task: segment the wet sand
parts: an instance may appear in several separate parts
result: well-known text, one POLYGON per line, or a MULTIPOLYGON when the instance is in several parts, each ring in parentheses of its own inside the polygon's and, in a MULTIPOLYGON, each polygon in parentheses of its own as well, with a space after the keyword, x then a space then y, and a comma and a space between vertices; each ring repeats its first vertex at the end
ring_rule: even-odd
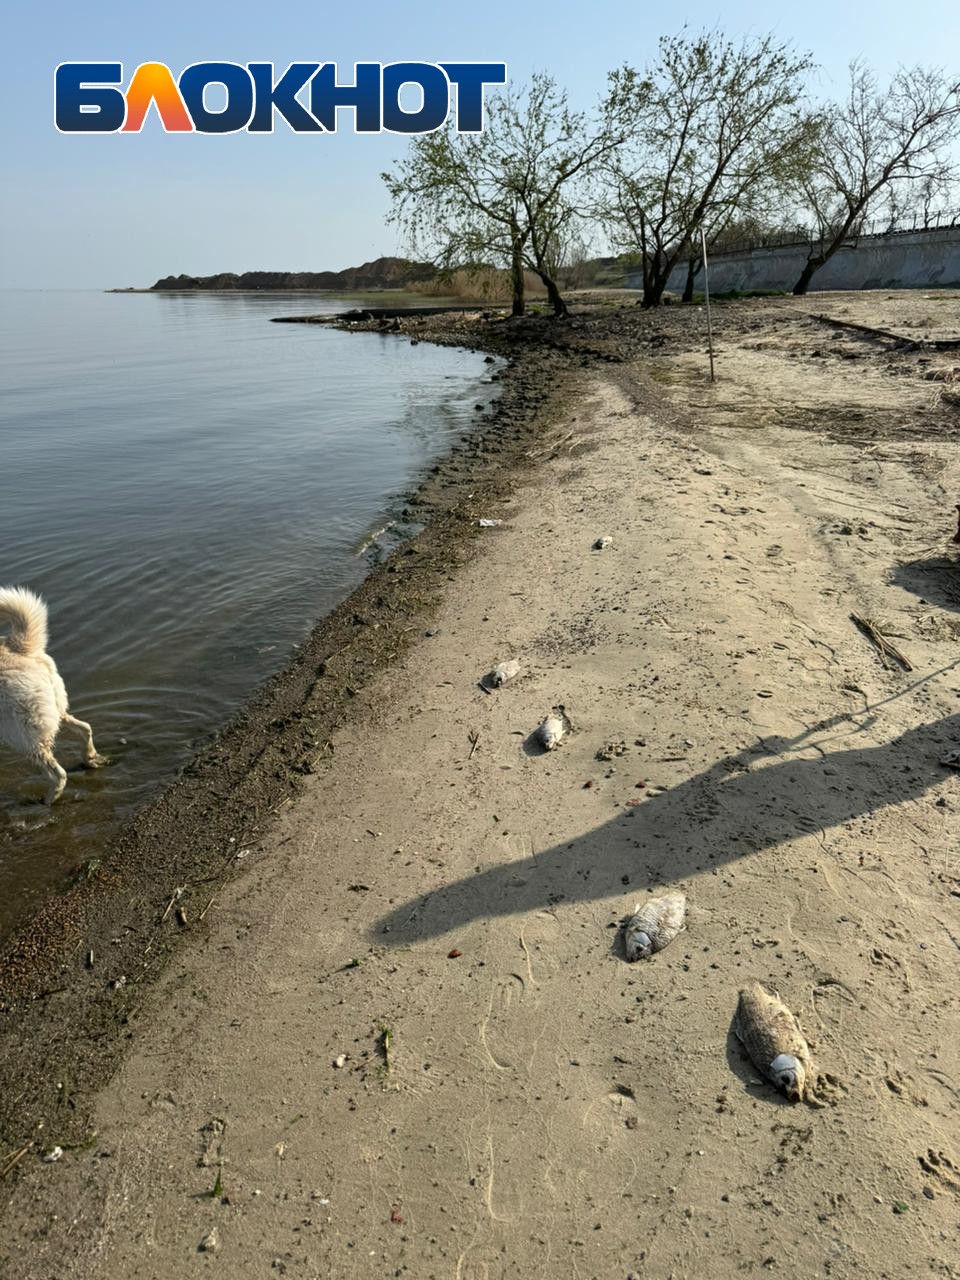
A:
MULTIPOLYGON (((318 632, 298 661, 124 837, 105 865, 41 916, 4 959, 3 1153, 25 1151, 5 1180, 4 1271, 11 1276, 180 1276, 210 1262, 233 1275, 497 1277, 797 1273, 839 1276, 954 1276, 960 1169, 957 978, 960 959, 959 778, 939 761, 958 741, 960 581, 948 544, 960 481, 960 412, 949 398, 954 357, 826 327, 791 299, 718 308, 718 383, 706 382, 701 312, 593 309, 566 325, 441 318, 418 321, 415 334, 509 354, 501 422, 467 443, 414 499, 435 513, 426 534, 387 564, 318 632), (824 1110, 791 1107, 760 1082, 728 1032, 739 985, 755 978, 778 990, 806 1027, 818 1064, 840 1081, 824 1110), (668 885, 690 897, 688 931, 649 964, 626 966, 615 927, 638 899, 668 885), (551 756, 529 752, 528 733, 560 701, 576 732, 551 756), (871 617, 912 664, 886 666, 849 614, 871 617), (478 675, 503 657, 517 657, 524 673, 495 695, 477 688, 478 675), (39 1157, 53 1143, 66 1150, 52 1165, 39 1157), (214 1226, 218 1249, 197 1252, 214 1226)), ((900 332, 948 335, 952 295, 830 295, 815 310, 900 332)))

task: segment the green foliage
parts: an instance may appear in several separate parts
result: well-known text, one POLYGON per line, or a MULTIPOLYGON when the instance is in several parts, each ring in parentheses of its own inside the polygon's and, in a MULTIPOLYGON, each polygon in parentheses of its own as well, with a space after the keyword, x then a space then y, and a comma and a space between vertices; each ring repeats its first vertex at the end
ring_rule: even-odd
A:
POLYGON ((513 274, 515 305, 523 300, 522 268, 532 269, 542 279, 557 313, 565 311, 556 280, 585 205, 585 185, 601 161, 623 142, 609 120, 591 121, 585 113, 572 111, 564 93, 548 75, 535 75, 527 88, 489 103, 484 133, 458 135, 452 123, 437 132, 412 139, 407 156, 383 177, 393 204, 388 220, 401 226, 420 253, 427 252, 441 269, 452 270, 472 260, 506 268, 513 274))
POLYGON ((658 61, 642 73, 627 65, 611 73, 604 111, 629 141, 607 164, 608 188, 600 211, 617 245, 638 255, 644 272, 644 300, 650 305, 658 303, 673 266, 691 251, 701 228, 712 242, 736 219, 755 222, 767 216, 787 178, 807 164, 818 124, 805 102, 805 78, 813 63, 769 36, 734 44, 715 31, 691 37, 686 32, 660 40, 658 61))

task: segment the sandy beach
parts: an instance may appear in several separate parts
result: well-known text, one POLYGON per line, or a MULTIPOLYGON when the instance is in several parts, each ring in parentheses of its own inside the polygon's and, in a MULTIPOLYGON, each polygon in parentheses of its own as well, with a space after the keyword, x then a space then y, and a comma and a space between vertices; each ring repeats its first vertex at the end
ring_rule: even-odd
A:
POLYGON ((716 308, 717 383, 709 383, 701 309, 588 306, 568 325, 443 316, 404 326, 397 338, 457 342, 509 356, 500 426, 483 427, 414 499, 434 522, 342 608, 298 662, 120 842, 115 858, 51 907, 4 957, 0 1030, 3 1068, 0 1269, 9 1280, 166 1280, 193 1275, 469 1280, 777 1275, 869 1280, 960 1275, 960 774, 940 762, 960 745, 960 566, 951 541, 960 486, 960 328, 955 293, 750 299, 716 308), (778 993, 801 1021, 819 1071, 831 1077, 818 1107, 789 1103, 760 1078, 730 1031, 739 989, 755 979, 778 993), (666 888, 688 895, 687 930, 652 960, 626 964, 619 925, 640 901, 666 888), (529 735, 561 703, 573 728, 556 752, 540 753, 529 735), (477 680, 499 660, 517 659, 519 676, 490 693, 477 680), (864 617, 906 660, 885 655, 850 616, 864 617), (907 347, 856 325, 925 343, 907 347))

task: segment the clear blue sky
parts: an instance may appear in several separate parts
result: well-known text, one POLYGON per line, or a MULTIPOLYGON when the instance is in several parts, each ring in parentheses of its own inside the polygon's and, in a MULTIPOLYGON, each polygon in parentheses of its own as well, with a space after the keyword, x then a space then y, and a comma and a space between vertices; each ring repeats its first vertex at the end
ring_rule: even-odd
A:
POLYGON ((141 135, 58 136, 53 125, 53 71, 60 61, 122 61, 126 78, 140 61, 165 62, 175 73, 195 61, 335 61, 349 71, 355 61, 507 61, 512 82, 546 69, 567 87, 576 105, 593 105, 611 68, 626 60, 640 66, 654 54, 657 36, 688 26, 720 26, 733 37, 770 31, 813 54, 821 67, 814 90, 826 98, 842 87, 848 60, 861 56, 887 76, 901 63, 960 64, 960 6, 939 0, 877 0, 861 18, 850 5, 820 0, 776 8, 767 3, 689 3, 669 12, 632 1, 482 0, 476 5, 433 0, 360 0, 332 5, 319 0, 276 0, 272 3, 164 0, 158 4, 51 0, 6 0, 3 23, 7 53, 0 96, 4 132, 0 219, 0 287, 102 287, 149 284, 161 274, 256 269, 337 269, 399 250, 397 235, 384 224, 386 202, 379 174, 406 146, 397 136, 293 135, 285 126, 270 136, 163 135, 154 117, 141 135))

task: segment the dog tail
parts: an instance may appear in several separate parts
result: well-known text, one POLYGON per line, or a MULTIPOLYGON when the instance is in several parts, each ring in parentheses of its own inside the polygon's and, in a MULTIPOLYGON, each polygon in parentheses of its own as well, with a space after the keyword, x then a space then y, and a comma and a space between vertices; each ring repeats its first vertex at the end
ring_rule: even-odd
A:
POLYGON ((35 655, 45 652, 47 641, 47 606, 41 598, 25 587, 0 588, 0 627, 7 625, 10 629, 6 642, 7 649, 20 655, 35 655))

